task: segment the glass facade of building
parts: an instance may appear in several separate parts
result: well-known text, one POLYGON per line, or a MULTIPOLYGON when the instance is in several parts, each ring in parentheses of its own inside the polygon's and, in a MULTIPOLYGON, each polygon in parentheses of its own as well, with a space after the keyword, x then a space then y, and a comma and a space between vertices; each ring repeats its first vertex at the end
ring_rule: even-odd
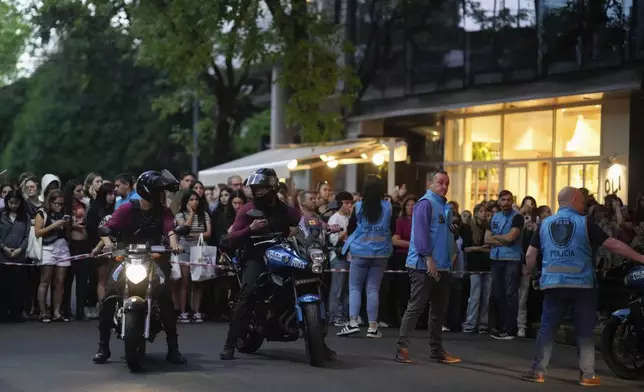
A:
POLYGON ((586 188, 596 195, 599 191, 602 105, 598 95, 569 106, 565 103, 566 98, 552 99, 547 102, 531 101, 472 108, 446 114, 445 131, 444 165, 452 177, 448 198, 458 201, 463 207, 470 210, 480 201, 496 199, 500 189, 511 189, 519 203, 524 196, 533 196, 539 204, 555 205, 555 191, 567 185, 586 188))

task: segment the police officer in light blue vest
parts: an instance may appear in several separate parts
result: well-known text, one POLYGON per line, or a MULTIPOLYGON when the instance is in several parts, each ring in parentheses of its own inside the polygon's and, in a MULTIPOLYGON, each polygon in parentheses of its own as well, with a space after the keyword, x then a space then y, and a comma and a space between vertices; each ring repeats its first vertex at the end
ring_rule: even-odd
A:
POLYGON ((414 207, 412 215, 412 231, 406 265, 409 271, 410 286, 410 298, 400 328, 396 361, 403 363, 411 363, 408 350, 410 333, 415 329, 418 319, 430 300, 429 324, 430 342, 430 356, 442 363, 459 363, 460 359, 451 355, 444 350, 442 342, 442 327, 444 323, 449 299, 451 277, 450 273, 455 257, 456 251, 454 234, 450 230, 452 219, 452 210, 446 203, 445 197, 449 187, 449 176, 444 170, 432 174, 428 190, 414 207))
POLYGON ((519 290, 523 261, 521 234, 525 221, 523 217, 513 209, 513 195, 509 190, 504 190, 499 193, 498 203, 501 211, 494 215, 485 234, 485 244, 491 246, 490 258, 492 262, 492 284, 499 310, 501 329, 493 331, 490 336, 498 340, 510 340, 515 338, 517 333, 517 320, 519 304, 519 290))
POLYGON ((578 188, 566 187, 559 192, 558 199, 560 207, 556 214, 545 219, 533 236, 526 257, 526 274, 536 265, 538 253, 542 255, 542 275, 540 281, 540 287, 544 294, 542 317, 536 344, 536 351, 532 368, 523 378, 529 381, 543 383, 545 372, 550 360, 554 336, 563 314, 570 304, 572 307, 578 341, 579 365, 581 373, 580 384, 584 386, 598 386, 601 380, 595 375, 594 359, 595 349, 594 331, 597 296, 593 259, 593 252, 601 246, 619 255, 644 263, 644 255, 640 255, 625 244, 613 238, 609 238, 596 223, 581 215, 584 210, 584 197, 578 188))

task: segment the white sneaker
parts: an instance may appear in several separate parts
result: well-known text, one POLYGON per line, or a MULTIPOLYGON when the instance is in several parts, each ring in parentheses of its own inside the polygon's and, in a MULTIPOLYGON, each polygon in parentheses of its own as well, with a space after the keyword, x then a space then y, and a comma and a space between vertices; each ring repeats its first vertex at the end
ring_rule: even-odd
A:
POLYGON ((185 313, 181 313, 178 318, 178 322, 183 324, 190 323, 190 320, 187 313, 183 312, 185 313))
POLYGON ((389 324, 385 322, 379 322, 378 325, 379 328, 389 328, 389 324))
POLYGON ((442 326, 442 332, 451 332, 451 330, 445 326, 442 326))
POLYGON ((366 322, 365 324, 359 315, 358 317, 358 321, 357 319, 358 326, 365 326, 366 324, 366 322))
POLYGON ((347 336, 355 334, 360 332, 360 328, 359 325, 355 324, 347 324, 335 335, 340 336, 347 336))
POLYGON ((382 338, 382 335, 378 329, 368 328, 366 336, 368 338, 382 338))
POLYGON ((204 320, 203 319, 201 313, 195 313, 193 316, 193 322, 196 323, 203 323, 204 320))
POLYGON ((517 337, 521 338, 525 338, 526 336, 526 329, 524 328, 519 328, 517 333, 517 337))

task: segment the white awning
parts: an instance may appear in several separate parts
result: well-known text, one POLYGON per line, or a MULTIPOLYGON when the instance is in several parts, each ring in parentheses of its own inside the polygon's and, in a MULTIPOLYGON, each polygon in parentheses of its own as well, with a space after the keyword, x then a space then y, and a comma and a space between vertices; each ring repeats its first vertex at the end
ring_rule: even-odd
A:
MULTIPOLYGON (((199 172, 199 180, 203 182, 205 186, 213 186, 226 183, 229 176, 238 175, 245 179, 255 170, 262 168, 271 168, 275 170, 279 178, 289 178, 291 171, 305 170, 324 165, 331 161, 336 161, 337 165, 369 162, 373 154, 380 153, 388 160, 386 139, 360 139, 356 140, 333 143, 281 146, 278 148, 264 151, 210 168, 199 172)), ((405 161, 407 157, 407 146, 404 141, 396 142, 395 155, 395 161, 405 161)))

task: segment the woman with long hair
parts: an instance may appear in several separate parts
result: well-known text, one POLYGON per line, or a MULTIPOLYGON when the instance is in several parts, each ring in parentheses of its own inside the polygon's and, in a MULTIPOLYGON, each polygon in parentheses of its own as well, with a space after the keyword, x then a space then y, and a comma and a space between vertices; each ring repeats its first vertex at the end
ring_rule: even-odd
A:
MULTIPOLYGON (((84 197, 83 186, 78 182, 74 180, 69 180, 64 189, 65 209, 65 215, 70 216, 70 225, 69 250, 71 255, 74 256, 91 253, 92 245, 88 240, 88 234, 85 225, 85 219, 88 207, 83 201, 84 197)), ((63 299, 63 310, 69 317, 71 312, 71 296, 72 286, 75 279, 76 303, 75 316, 77 320, 84 320, 90 318, 94 318, 98 316, 94 310, 87 305, 88 290, 88 285, 89 265, 92 259, 84 258, 85 259, 74 260, 66 276, 65 283, 65 291, 63 299)), ((92 307, 96 306, 96 301, 93 302, 92 307)))
POLYGON ((1 263, 9 263, 22 264, 26 262, 25 252, 27 248, 29 231, 31 224, 26 208, 26 203, 20 190, 11 190, 4 195, 5 209, 0 212, 0 321, 6 318, 12 321, 23 321, 27 319, 24 313, 28 283, 29 270, 24 265, 2 265, 1 263))
POLYGON ((379 176, 369 175, 365 180, 363 200, 356 204, 349 221, 348 232, 349 236, 343 248, 343 252, 350 262, 349 283, 349 311, 350 321, 337 335, 346 336, 361 332, 358 321, 361 306, 363 289, 366 284, 367 298, 367 312, 369 324, 366 337, 377 338, 382 337, 378 329, 379 290, 386 264, 393 251, 392 236, 390 230, 392 211, 391 203, 384 200, 386 190, 384 182, 379 176))
MULTIPOLYGON (((86 225, 90 242, 94 247, 91 254, 98 255, 103 246, 103 243, 97 231, 102 221, 107 217, 113 214, 115 207, 116 194, 114 185, 110 183, 104 182, 98 190, 96 198, 91 203, 87 214, 86 225)), ((100 257, 95 263, 96 275, 90 270, 90 281, 96 276, 96 292, 97 300, 100 301, 104 300, 107 281, 110 269, 111 257, 100 257)), ((90 288, 95 287, 91 283, 90 288)))
POLYGON ((66 238, 70 222, 64 215, 64 195, 62 191, 55 189, 48 192, 43 208, 37 211, 35 221, 35 236, 42 239, 42 247, 43 251, 40 263, 41 278, 38 290, 38 299, 40 310, 40 322, 47 323, 54 321, 70 321, 61 314, 61 306, 63 298, 65 278, 68 268, 71 264, 69 260, 70 254, 66 238), (53 278, 55 282, 52 300, 53 320, 47 312, 46 297, 53 278))
MULTIPOLYGON (((226 187, 228 188, 221 189, 218 197, 217 206, 210 216, 210 221, 214 224, 218 223, 219 218, 225 211, 230 201, 230 196, 233 192, 232 188, 226 187)), ((211 240, 211 244, 214 246, 218 246, 218 244, 211 240)))
POLYGON ((490 251, 489 247, 485 246, 484 239, 485 232, 488 225, 488 211, 485 203, 480 203, 474 209, 474 213, 469 225, 462 225, 460 229, 460 235, 463 239, 463 250, 465 254, 466 268, 470 273, 470 293, 468 303, 466 319, 462 326, 463 332, 472 333, 478 330, 479 333, 487 333, 489 328, 488 322, 490 297, 492 285, 490 272, 491 268, 491 262, 489 257, 490 251))
MULTIPOLYGON (((186 310, 190 285, 191 270, 190 261, 190 253, 191 247, 196 246, 198 239, 202 234, 205 241, 211 236, 212 231, 210 217, 207 212, 208 208, 204 197, 200 197, 198 193, 194 191, 188 191, 183 194, 179 211, 174 218, 177 225, 186 225, 191 227, 190 233, 185 237, 181 237, 180 241, 184 251, 178 256, 179 262, 189 264, 180 266, 181 272, 181 277, 178 296, 178 306, 180 311, 179 322, 184 323, 189 323, 190 321, 186 310)), ((202 282, 193 282, 192 289, 192 306, 193 316, 192 321, 196 323, 204 322, 200 311, 202 294, 203 290, 202 282)))
MULTIPOLYGON (((225 322, 229 320, 230 306, 231 299, 234 299, 239 287, 235 279, 228 276, 224 276, 217 279, 213 292, 214 303, 213 315, 221 321, 225 322)), ((229 232, 235 219, 237 213, 248 200, 243 190, 237 190, 230 193, 230 201, 214 226, 214 242, 218 244, 221 238, 229 232)), ((228 256, 232 257, 233 253, 229 251, 228 256)), ((219 248, 221 252, 224 252, 223 248, 219 248)))
POLYGON ((98 191, 103 182, 102 176, 98 173, 92 172, 86 178, 84 182, 83 189, 84 194, 87 198, 85 201, 88 205, 90 201, 95 199, 98 191))

